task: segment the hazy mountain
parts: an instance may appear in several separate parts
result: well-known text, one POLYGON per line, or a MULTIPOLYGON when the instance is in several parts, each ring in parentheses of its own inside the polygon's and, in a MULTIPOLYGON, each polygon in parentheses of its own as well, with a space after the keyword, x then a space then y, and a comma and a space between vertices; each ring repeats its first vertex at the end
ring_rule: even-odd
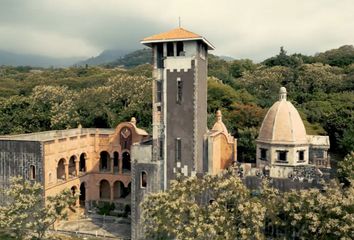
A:
POLYGON ((125 55, 121 58, 115 60, 109 63, 105 64, 106 66, 110 67, 123 66, 128 68, 137 66, 142 64, 151 63, 152 61, 152 53, 151 49, 140 49, 125 55))
POLYGON ((228 62, 230 62, 234 60, 236 60, 232 57, 228 56, 218 56, 219 58, 228 62))
POLYGON ((79 61, 83 59, 81 58, 76 57, 72 58, 56 58, 38 55, 30 54, 18 54, 6 51, 0 50, 0 65, 17 66, 22 66, 45 67, 65 67, 70 66, 79 61))
POLYGON ((88 59, 77 63, 77 65, 86 65, 86 64, 90 66, 101 65, 109 63, 121 58, 130 52, 132 51, 127 50, 115 49, 111 49, 109 50, 105 50, 97 56, 96 57, 92 57, 88 59))

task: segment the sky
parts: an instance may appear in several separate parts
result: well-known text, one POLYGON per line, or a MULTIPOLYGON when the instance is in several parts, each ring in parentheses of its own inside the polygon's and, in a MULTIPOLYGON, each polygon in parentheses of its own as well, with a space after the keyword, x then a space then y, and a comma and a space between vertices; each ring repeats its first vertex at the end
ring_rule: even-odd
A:
POLYGON ((89 57, 97 55, 105 49, 116 49, 135 50, 143 47, 139 42, 142 38, 178 27, 178 20, 180 16, 182 27, 205 37, 216 47, 215 54, 229 56, 239 59, 244 58, 249 58, 255 61, 260 61, 277 54, 282 45, 289 54, 295 53, 312 54, 346 45, 354 45, 354 0, 196 0, 0 0, 0 50, 26 54, 36 54, 54 57, 89 57))

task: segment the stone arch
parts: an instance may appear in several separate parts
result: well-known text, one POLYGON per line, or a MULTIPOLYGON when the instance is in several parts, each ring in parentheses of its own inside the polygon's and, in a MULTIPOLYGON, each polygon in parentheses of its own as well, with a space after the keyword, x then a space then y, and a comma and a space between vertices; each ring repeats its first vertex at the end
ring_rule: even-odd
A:
POLYGON ((73 177, 77 176, 76 167, 76 163, 77 157, 74 155, 72 155, 69 160, 68 171, 69 169, 69 177, 73 177))
POLYGON ((65 169, 66 160, 63 158, 62 158, 58 161, 57 170, 57 180, 66 180, 66 176, 65 169))
POLYGON ((114 199, 118 199, 122 197, 124 193, 124 186, 123 182, 119 181, 115 181, 113 186, 114 190, 114 199))
POLYGON ((86 172, 86 161, 87 157, 86 153, 82 153, 80 154, 79 167, 79 172, 86 172))
POLYGON ((100 199, 106 199, 110 200, 111 195, 110 192, 110 183, 106 180, 104 179, 100 181, 99 188, 99 193, 100 199))
MULTIPOLYGON (((71 190, 72 196, 74 196, 78 193, 78 189, 77 186, 72 186, 70 190, 71 190)), ((78 204, 78 203, 76 200, 74 204, 73 205, 73 206, 77 206, 78 204)))
POLYGON ((99 165, 100 171, 104 172, 109 171, 110 171, 111 164, 110 163, 110 156, 108 152, 107 151, 103 151, 101 152, 100 153, 100 158, 99 165))
POLYGON ((131 171, 131 160, 129 151, 126 151, 122 153, 122 166, 123 172, 127 172, 131 171))

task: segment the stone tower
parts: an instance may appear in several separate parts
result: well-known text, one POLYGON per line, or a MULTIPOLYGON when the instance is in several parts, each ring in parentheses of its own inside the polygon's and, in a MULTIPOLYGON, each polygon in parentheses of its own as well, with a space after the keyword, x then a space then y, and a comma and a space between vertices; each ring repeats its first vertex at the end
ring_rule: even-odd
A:
POLYGON ((207 51, 215 48, 204 37, 181 28, 177 28, 167 32, 151 36, 142 40, 141 43, 152 48, 153 52, 153 64, 154 68, 153 73, 154 80, 153 85, 153 136, 152 161, 161 161, 161 188, 166 189, 170 180, 175 178, 177 172, 186 176, 190 176, 207 171, 207 160, 205 157, 205 136, 207 129, 207 51))

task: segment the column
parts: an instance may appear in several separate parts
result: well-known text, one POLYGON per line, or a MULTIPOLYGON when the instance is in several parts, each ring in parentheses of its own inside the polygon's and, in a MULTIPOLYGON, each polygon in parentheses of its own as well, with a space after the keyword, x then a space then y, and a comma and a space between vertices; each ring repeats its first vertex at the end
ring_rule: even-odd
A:
POLYGON ((75 166, 76 176, 79 176, 79 162, 80 160, 76 158, 75 161, 75 166))
POLYGON ((113 201, 114 199, 114 183, 112 183, 112 185, 110 187, 110 200, 113 201))
POLYGON ((65 180, 68 180, 69 178, 69 164, 68 163, 64 163, 65 171, 65 180))
POLYGON ((121 154, 119 159, 118 159, 119 173, 120 174, 122 174, 122 164, 123 166, 122 161, 122 156, 121 154))
POLYGON ((112 159, 111 155, 109 161, 110 159, 110 170, 113 175, 114 173, 114 156, 112 159))

